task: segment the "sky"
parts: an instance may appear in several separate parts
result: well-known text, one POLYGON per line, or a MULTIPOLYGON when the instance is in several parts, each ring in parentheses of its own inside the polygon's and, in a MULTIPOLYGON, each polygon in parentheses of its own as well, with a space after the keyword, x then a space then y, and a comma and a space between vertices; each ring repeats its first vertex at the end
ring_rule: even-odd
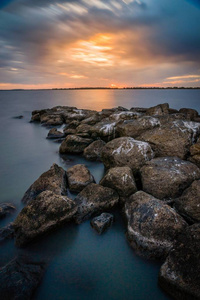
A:
POLYGON ((174 86, 183 87, 200 87, 200 0, 102 0, 0 0, 0 89, 18 89, 93 87, 127 87, 131 86, 140 87, 170 87, 174 86))

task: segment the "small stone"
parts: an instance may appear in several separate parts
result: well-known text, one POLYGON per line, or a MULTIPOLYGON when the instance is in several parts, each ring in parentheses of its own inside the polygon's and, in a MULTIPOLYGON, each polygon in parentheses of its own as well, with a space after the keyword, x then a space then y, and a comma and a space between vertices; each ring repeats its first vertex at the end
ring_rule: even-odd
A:
POLYGON ((96 230, 98 234, 102 234, 104 232, 112 225, 113 221, 114 218, 112 214, 106 213, 102 213, 101 215, 94 218, 93 219, 91 222, 91 226, 96 230))

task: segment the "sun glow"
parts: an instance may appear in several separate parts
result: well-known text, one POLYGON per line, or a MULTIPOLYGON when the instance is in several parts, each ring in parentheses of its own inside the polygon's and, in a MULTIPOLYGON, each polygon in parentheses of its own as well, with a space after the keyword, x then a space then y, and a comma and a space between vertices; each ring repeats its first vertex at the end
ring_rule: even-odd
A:
POLYGON ((114 57, 111 52, 112 48, 111 44, 112 36, 107 34, 97 34, 99 35, 95 35, 92 39, 85 41, 86 40, 81 40, 79 41, 72 47, 71 52, 72 52, 71 56, 73 60, 78 61, 87 62, 87 63, 96 65, 101 66, 112 66, 113 64, 114 57))

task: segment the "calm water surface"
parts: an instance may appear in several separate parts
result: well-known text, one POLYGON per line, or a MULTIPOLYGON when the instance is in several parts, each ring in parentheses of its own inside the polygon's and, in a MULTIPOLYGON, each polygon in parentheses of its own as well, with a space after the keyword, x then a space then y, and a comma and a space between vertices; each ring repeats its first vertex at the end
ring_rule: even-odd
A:
MULTIPOLYGON (((79 299, 114 299, 118 300, 125 299, 160 299, 169 299, 157 286, 157 280, 160 264, 148 261, 136 256, 128 244, 125 237, 125 229, 122 218, 118 212, 114 210, 115 222, 111 229, 100 237, 92 230, 88 221, 80 225, 67 224, 67 225, 36 242, 27 248, 22 250, 16 248, 12 240, 0 245, 0 267, 10 260, 18 253, 28 253, 37 259, 45 259, 48 263, 48 267, 42 282, 34 298, 38 300, 47 299, 66 299, 70 300, 79 299)), ((77 163, 84 163, 91 171, 98 183, 104 173, 103 164, 85 161, 82 157, 69 155, 64 159, 58 155, 59 144, 52 141, 46 140, 47 129, 37 124, 30 124, 31 111, 35 109, 50 108, 57 105, 66 105, 99 110, 106 108, 115 107, 120 105, 129 108, 135 106, 148 107, 161 103, 168 102, 172 108, 190 107, 197 109, 200 113, 200 90, 87 90, 75 91, 0 91, 0 124, 1 128, 0 139, 1 150, 0 161, 1 168, 0 177, 0 187, 1 195, 0 202, 11 202, 18 208, 15 214, 0 221, 1 228, 13 220, 22 208, 21 199, 25 191, 44 171, 48 170, 53 163, 57 163, 65 169, 77 163), (19 115, 25 116, 21 120, 12 118, 19 115)))

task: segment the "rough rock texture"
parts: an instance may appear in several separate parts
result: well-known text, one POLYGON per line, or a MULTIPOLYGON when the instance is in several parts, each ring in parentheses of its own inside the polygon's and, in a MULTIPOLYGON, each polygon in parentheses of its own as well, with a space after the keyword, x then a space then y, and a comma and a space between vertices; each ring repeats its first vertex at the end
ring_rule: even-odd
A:
POLYGON ((26 257, 21 257, 16 258, 0 269, 0 294, 2 300, 27 300, 31 299, 42 278, 44 271, 45 266, 44 263, 38 262, 33 262, 26 257))
POLYGON ((168 199, 175 198, 181 195, 184 190, 195 180, 200 179, 200 169, 195 165, 189 162, 180 159, 176 157, 163 157, 157 158, 152 160, 144 165, 140 170, 142 183, 144 191, 160 199, 168 199))
POLYGON ((40 120, 43 125, 48 126, 53 126, 62 125, 64 122, 63 116, 59 114, 44 114, 40 116, 40 120))
POLYGON ((190 300, 200 299, 200 250, 200 224, 196 224, 191 226, 184 230, 182 234, 179 235, 177 240, 174 245, 174 247, 167 258, 166 262, 162 265, 159 276, 159 285, 169 294, 175 299, 190 300))
POLYGON ((186 227, 186 222, 171 207, 165 204, 161 201, 146 193, 139 191, 130 197, 129 202, 126 203, 125 208, 125 212, 128 223, 127 237, 131 245, 137 252, 146 256, 150 258, 165 258, 173 245, 174 240, 179 233, 186 227))
POLYGON ((108 170, 105 176, 101 179, 100 184, 104 186, 109 187, 117 191, 118 194, 123 197, 127 197, 136 192, 138 190, 137 189, 134 177, 132 171, 129 167, 116 167, 108 170))
POLYGON ((145 162, 152 159, 153 157, 153 152, 149 144, 148 143, 139 141, 134 139, 130 137, 123 137, 112 140, 112 141, 107 143, 103 149, 102 152, 102 160, 106 168, 116 167, 119 166, 128 166, 132 169, 133 173, 137 172, 145 162))
POLYGON ((146 110, 146 114, 149 115, 158 115, 162 116, 163 115, 167 115, 169 112, 169 104, 167 103, 163 103, 165 104, 160 104, 156 106, 150 108, 146 110))
POLYGON ((178 111, 181 113, 185 115, 187 117, 185 118, 192 121, 195 120, 198 116, 198 112, 196 110, 192 109, 184 108, 182 108, 178 111))
POLYGON ((102 213, 101 215, 96 217, 92 219, 91 224, 92 228, 94 228, 97 232, 97 233, 101 234, 111 226, 113 222, 114 218, 112 214, 106 213, 102 213))
POLYGON ((16 209, 14 205, 9 203, 0 203, 0 219, 1 219, 5 217, 6 217, 6 215, 13 213, 16 209))
POLYGON ((88 218, 95 213, 102 212, 100 211, 105 210, 111 208, 116 204, 118 203, 119 197, 117 193, 114 190, 97 184, 91 183, 80 192, 75 199, 75 203, 77 204, 78 208, 77 212, 75 216, 75 222, 80 223, 88 218))
POLYGON ((51 191, 44 191, 38 195, 36 199, 31 201, 24 207, 15 220, 13 224, 15 230, 16 244, 18 246, 22 246, 28 243, 32 240, 45 233, 55 228, 64 222, 70 221, 75 213, 77 209, 76 204, 72 200, 65 196, 57 195, 51 191))
POLYGON ((180 120, 169 121, 164 118, 162 125, 151 130, 149 130, 142 134, 136 138, 148 142, 151 146, 157 156, 176 156, 182 159, 184 159, 188 156, 190 147, 198 136, 200 132, 200 123, 184 121, 180 120))
POLYGON ((200 222, 200 180, 197 180, 192 183, 190 187, 185 190, 181 196, 181 197, 175 200, 175 207, 177 211, 191 223, 200 222))
POLYGON ((26 203, 36 198, 38 194, 46 190, 48 190, 52 191, 56 194, 61 195, 66 195, 67 193, 67 189, 66 174, 65 170, 60 167, 56 164, 53 164, 49 170, 41 175, 29 188, 24 195, 22 199, 23 202, 26 203))
POLYGON ((94 178, 88 169, 85 165, 78 164, 68 169, 66 173, 67 173, 68 183, 70 191, 75 192, 79 192, 83 190, 88 184, 93 183, 95 182, 94 178))
POLYGON ((149 116, 144 116, 134 120, 130 120, 122 122, 124 123, 119 123, 116 128, 116 130, 120 137, 121 136, 129 136, 135 138, 139 136, 148 130, 155 128, 160 126, 160 122, 158 118, 153 117, 149 116))
POLYGON ((106 143, 104 141, 100 140, 97 140, 95 141, 88 146, 88 147, 84 149, 84 154, 83 152, 84 157, 88 160, 101 160, 101 158, 102 150, 106 143))
POLYGON ((117 122, 115 121, 110 120, 109 118, 106 118, 104 119, 92 126, 90 132, 92 137, 95 138, 99 138, 99 137, 106 142, 111 140, 115 138, 116 136, 116 126, 117 122))
POLYGON ((54 128, 50 129, 50 130, 47 136, 47 139, 54 139, 61 138, 65 137, 65 134, 64 134, 56 129, 57 128, 54 128))
POLYGON ((4 242, 2 241, 9 239, 14 238, 14 231, 13 224, 11 223, 5 227, 1 228, 0 231, 0 242, 4 242))
POLYGON ((190 148, 190 158, 189 156, 188 160, 195 164, 199 167, 200 167, 200 142, 198 141, 197 143, 192 145, 190 148))
POLYGON ((68 153, 82 153, 86 147, 90 145, 93 141, 92 139, 85 138, 79 137, 81 136, 72 135, 68 135, 67 137, 62 143, 60 147, 59 152, 63 154, 68 153))

